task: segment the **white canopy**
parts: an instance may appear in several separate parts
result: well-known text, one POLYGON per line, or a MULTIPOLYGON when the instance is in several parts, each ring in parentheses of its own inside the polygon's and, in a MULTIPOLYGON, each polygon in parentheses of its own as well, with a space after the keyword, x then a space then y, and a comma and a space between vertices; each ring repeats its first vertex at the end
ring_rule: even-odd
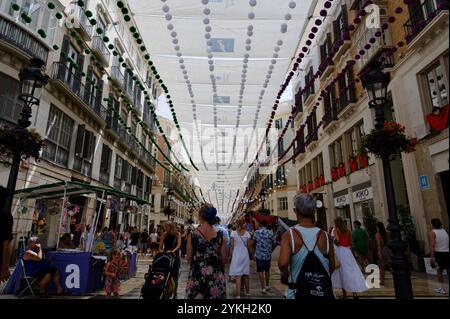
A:
POLYGON ((196 174, 206 200, 211 201, 217 208, 221 217, 228 218, 238 190, 245 187, 244 181, 249 165, 255 157, 257 148, 263 135, 281 84, 285 79, 300 40, 317 0, 134 0, 130 0, 129 4, 139 31, 158 71, 168 88, 191 156, 200 170, 196 174), (233 153, 238 160, 231 161, 233 153))

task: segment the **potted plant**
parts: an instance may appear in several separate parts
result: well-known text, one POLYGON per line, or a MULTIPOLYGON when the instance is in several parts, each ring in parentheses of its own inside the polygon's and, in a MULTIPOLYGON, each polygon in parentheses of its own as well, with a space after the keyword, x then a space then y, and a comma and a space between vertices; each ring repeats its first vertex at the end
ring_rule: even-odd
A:
POLYGON ((367 151, 373 154, 378 158, 386 158, 391 159, 401 152, 411 153, 415 151, 415 147, 417 144, 417 139, 410 139, 405 134, 405 127, 396 122, 385 122, 383 129, 376 129, 372 130, 371 133, 362 137, 358 152, 361 155, 366 154, 367 151))
POLYGON ((36 130, 32 129, 28 129, 18 126, 13 126, 5 125, 0 127, 0 160, 4 163, 9 163, 15 154, 19 153, 22 160, 25 160, 32 157, 37 161, 39 161, 41 148, 44 146, 44 140, 36 130))

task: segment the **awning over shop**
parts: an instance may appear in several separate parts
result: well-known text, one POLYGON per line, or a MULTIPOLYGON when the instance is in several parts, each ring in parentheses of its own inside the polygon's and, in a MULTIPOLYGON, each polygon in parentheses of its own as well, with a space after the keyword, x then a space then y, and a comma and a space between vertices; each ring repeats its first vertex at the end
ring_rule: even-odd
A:
POLYGON ((73 196, 93 193, 111 195, 121 198, 125 198, 134 201, 139 205, 151 204, 148 202, 135 196, 113 188, 96 186, 81 182, 73 181, 69 181, 67 182, 60 182, 49 184, 18 190, 15 191, 14 196, 22 199, 45 198, 47 199, 56 198, 67 196, 73 196))

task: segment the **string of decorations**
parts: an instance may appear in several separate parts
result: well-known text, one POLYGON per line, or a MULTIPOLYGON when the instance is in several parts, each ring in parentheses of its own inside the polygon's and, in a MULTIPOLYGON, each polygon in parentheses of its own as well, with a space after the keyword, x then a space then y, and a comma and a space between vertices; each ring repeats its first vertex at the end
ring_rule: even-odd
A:
MULTIPOLYGON (((170 31, 170 35, 173 39, 171 40, 174 45, 174 49, 178 58, 179 65, 189 93, 191 98, 191 100, 194 124, 196 132, 200 147, 201 154, 201 158, 204 166, 207 171, 208 169, 204 160, 203 151, 203 146, 200 139, 201 134, 200 133, 197 118, 197 106, 195 102, 195 97, 194 93, 192 89, 192 85, 184 59, 179 41, 177 38, 178 34, 173 23, 171 23, 172 15, 170 11, 170 7, 167 5, 162 6, 162 10, 165 14, 165 18, 168 22, 167 27, 168 31, 170 31)), ((204 29, 208 32, 208 26, 204 29)), ((162 2, 166 2, 165 0, 161 0, 162 2)))
MULTIPOLYGON (((112 81, 111 76, 106 72, 102 62, 95 57, 89 47, 77 33, 74 30, 69 33, 76 41, 79 46, 83 48, 85 54, 91 54, 90 58, 98 69, 108 75, 108 80, 112 81)), ((144 123, 139 118, 139 116, 128 99, 123 93, 122 89, 118 88, 119 91, 121 95, 122 99, 126 100, 126 104, 128 109, 142 127, 147 135, 151 138, 154 145, 165 155, 159 148, 159 146, 154 141, 149 134, 149 130, 143 125, 144 123)), ((63 52, 61 52, 61 56, 69 62, 71 67, 77 70, 79 69, 79 65, 63 52)), ((131 72, 130 75, 136 83, 147 96, 146 98, 151 108, 150 99, 147 92, 143 86, 131 72)), ((90 78, 86 78, 87 83, 93 84, 98 93, 102 93, 101 88, 90 78)), ((56 9, 55 4, 50 1, 46 4, 50 10, 56 9)), ((113 50, 113 55, 115 56, 119 55, 111 43, 108 47, 109 50, 113 50)), ((94 15, 89 10, 85 10, 82 8, 89 19, 94 15)), ((64 17, 60 12, 56 12, 55 16, 59 21, 64 17)), ((105 44, 106 45, 109 40, 107 36, 100 37, 105 44)), ((26 13, 22 13, 24 19, 28 24, 32 21, 26 17, 26 13)), ((38 30, 38 34, 45 39, 46 35, 45 32, 38 30)), ((89 22, 93 27, 97 23, 95 19, 90 19, 89 22)), ((16 11, 20 10, 20 6, 13 4, 12 8, 16 11)), ((96 28, 96 33, 101 35, 104 31, 100 28, 96 28)), ((159 124, 157 117, 152 108, 152 115, 155 117, 155 122, 159 124)), ((84 5, 84 1, 77 1, 77 5, 84 5)), ((56 44, 52 46, 54 50, 59 50, 59 48, 56 44)), ((127 131, 135 138, 134 134, 131 133, 131 129, 127 127, 127 131)), ((120 57, 118 62, 124 62, 124 58, 120 57)), ((177 168, 169 159, 169 163, 177 169, 177 168)), ((82 71, 82 77, 87 75, 82 71)), ((184 166, 180 163, 183 169, 187 170, 184 166)), ((161 127, 159 125, 160 131, 162 131, 161 127)), ((114 86, 117 90, 118 87, 114 86)), ((168 143, 167 139, 165 143, 168 143)))
MULTIPOLYGON (((309 51, 317 32, 319 31, 319 28, 323 23, 322 19, 317 18, 314 23, 315 24, 311 29, 305 44, 302 48, 295 62, 291 71, 288 75, 281 87, 278 93, 277 98, 273 107, 273 111, 267 125, 265 137, 267 137, 272 126, 272 123, 279 105, 280 99, 292 80, 301 63, 305 57, 307 52, 309 51)), ((332 64, 334 56, 344 44, 344 40, 340 39, 329 54, 325 59, 325 63, 332 64)), ((354 21, 357 26, 361 21, 361 17, 366 15, 365 9, 368 5, 373 4, 373 0, 366 0, 362 8, 358 13, 354 21)), ((322 10, 320 10, 320 16, 324 19, 327 17, 329 8, 331 9, 333 0, 330 0, 325 2, 322 10)), ((304 87, 300 94, 302 95, 314 85, 315 81, 318 77, 317 72, 304 87)), ((321 65, 319 70, 325 70, 327 65, 321 65)), ((354 30, 355 26, 349 24, 349 30, 354 30)), ((344 38, 349 37, 349 34, 345 33, 344 38)), ((256 158, 250 166, 254 165, 256 158)))
MULTIPOLYGON (((137 43, 141 45, 140 50, 144 56, 145 60, 147 60, 151 71, 160 84, 166 95, 167 102, 170 108, 171 114, 179 135, 180 139, 191 164, 198 172, 198 169, 194 163, 190 155, 185 143, 181 132, 181 128, 179 124, 171 97, 168 89, 158 72, 156 68, 150 58, 150 55, 145 46, 136 26, 131 23, 131 15, 130 11, 127 6, 124 2, 119 0, 116 4, 122 14, 125 21, 130 25, 129 30, 133 33, 133 37, 135 38, 137 43)), ((166 20, 170 21, 172 18, 172 14, 166 14, 166 20)), ((163 135, 170 150, 172 148, 170 144, 164 134, 163 135)), ((178 39, 174 39, 173 42, 178 43, 178 39)))
MULTIPOLYGON (((91 54, 91 60, 95 61, 95 66, 101 71, 106 73, 108 76, 108 80, 112 80, 111 76, 107 73, 102 64, 92 53, 88 46, 78 35, 75 31, 71 31, 71 36, 75 38, 78 45, 83 48, 85 54, 91 54)), ((170 172, 171 170, 161 163, 158 159, 153 156, 134 134, 131 134, 131 128, 126 125, 113 108, 114 114, 121 124, 129 134, 148 155, 166 171, 170 172)), ((175 166, 159 147, 158 145, 148 133, 148 129, 143 126, 143 122, 139 119, 137 112, 131 108, 131 103, 128 103, 129 109, 135 116, 138 122, 143 128, 152 142, 169 162, 177 171, 182 171, 177 167, 175 166)), ((142 85, 133 74, 130 74, 135 82, 137 83, 146 96, 148 93, 142 85)), ((27 23, 31 23, 32 19, 24 12, 22 12, 21 17, 27 23)), ((80 67, 70 57, 66 57, 67 61, 76 69, 80 67)), ((44 30, 40 29, 36 32, 43 38, 46 38, 46 34, 44 30)), ((54 2, 48 2, 47 5, 50 10, 56 9, 54 2)), ((11 8, 15 11, 20 11, 20 6, 16 4, 12 4, 11 8)), ((55 16, 59 21, 63 18, 63 14, 56 11, 55 16)), ((85 11, 86 17, 92 17, 93 14, 89 11, 85 11)), ((95 88, 98 93, 102 93, 102 90, 97 84, 95 88)), ((98 34, 102 34, 103 30, 97 27, 96 32, 98 34)), ((101 40, 106 43, 110 40, 105 36, 101 40)), ((90 24, 95 26, 96 22, 95 19, 91 19, 90 24)), ((59 46, 53 45, 54 51, 59 50, 59 46)), ((77 3, 79 6, 85 2, 79 0, 77 3)), ((94 83, 91 79, 87 78, 87 81, 94 85, 94 83)), ((117 51, 113 51, 113 55, 118 55, 117 51)), ((111 50, 115 48, 111 46, 107 47, 111 50)), ((82 71, 82 77, 87 75, 82 71)), ((166 139, 166 142, 170 148, 170 145, 166 139)), ((186 171, 187 169, 182 166, 181 162, 180 164, 186 171)), ((122 93, 122 98, 127 98, 123 95, 122 93)), ((145 99, 150 99, 148 95, 145 99)), ((189 195, 189 199, 192 200, 192 199, 189 195)), ((159 127, 161 132, 161 127, 159 127)))
MULTIPOLYGON (((334 85, 338 82, 340 77, 344 76, 349 69, 355 65, 357 60, 359 60, 363 57, 376 41, 376 38, 380 38, 389 27, 389 24, 395 23, 396 19, 395 16, 390 16, 387 23, 383 23, 380 31, 375 32, 375 38, 370 38, 368 43, 355 55, 354 59, 350 59, 346 62, 346 66, 338 74, 326 87, 324 90, 322 90, 314 108, 314 112, 325 94, 334 88, 334 85)), ((360 82, 364 74, 360 74, 356 79, 352 81, 344 88, 340 90, 339 95, 340 96, 347 90, 360 82)), ((400 48, 405 47, 405 42, 409 40, 405 38, 404 41, 400 40, 387 54, 388 57, 394 54, 400 48)), ((402 6, 395 9, 395 14, 401 14, 403 10, 402 6)), ((318 129, 317 129, 307 136, 310 138, 317 134, 318 129)), ((321 122, 323 124, 329 114, 326 112, 321 122)), ((304 144, 298 149, 302 150, 309 141, 307 139, 304 144)), ((287 156, 288 150, 278 159, 280 160, 287 156)), ((284 162, 287 163, 299 154, 294 154, 294 156, 284 162)), ((362 20, 355 18, 354 23, 361 23, 362 20)), ((324 71, 323 69, 318 71, 317 76, 319 76, 324 71)), ((296 143, 296 139, 294 139, 289 149, 296 143)), ((304 125, 302 125, 297 133, 304 129, 304 125)), ((384 62, 387 58, 383 57, 379 61, 384 62)), ((404 4, 408 4, 409 0, 404 0, 404 4)))
MULTIPOLYGON (((373 4, 372 0, 366 0, 362 8, 358 13, 352 24, 347 27, 349 31, 345 32, 343 39, 340 39, 320 66, 317 72, 313 75, 311 79, 298 94, 302 95, 310 89, 315 84, 315 80, 325 71, 328 66, 333 64, 333 59, 336 54, 344 44, 344 40, 350 40, 350 31, 354 31, 357 25, 363 21, 362 17, 366 16, 365 8, 369 5, 373 4)), ((322 98, 327 90, 338 81, 340 77, 345 75, 349 68, 355 64, 355 60, 360 60, 362 56, 366 53, 377 40, 389 27, 389 23, 392 23, 396 21, 396 17, 392 16, 388 18, 388 23, 384 23, 381 27, 381 31, 375 32, 375 37, 370 38, 368 43, 364 44, 364 49, 361 49, 355 57, 356 58, 347 61, 346 66, 330 84, 320 93, 320 97, 316 103, 316 107, 320 105, 322 98)), ((282 95, 292 79, 292 78, 309 49, 309 45, 313 44, 311 40, 315 38, 315 34, 320 30, 316 27, 322 25, 322 20, 318 19, 314 22, 316 26, 312 28, 305 45, 302 49, 302 51, 294 64, 293 69, 289 74, 279 93, 278 98, 282 95)), ((333 0, 331 0, 324 3, 325 9, 320 11, 320 16, 327 17, 327 9, 331 8, 333 0)), ((395 9, 395 14, 401 14, 403 10, 402 6, 395 9)), ((268 128, 266 131, 266 137, 272 124, 273 117, 269 122, 268 128)), ((295 141, 295 139, 288 149, 289 151, 291 149, 295 141)), ((406 5, 410 0, 404 0, 406 5)), ((304 125, 302 125, 299 130, 304 129, 304 125)), ((254 165, 254 162, 250 165, 250 166, 254 165)), ((343 89, 340 93, 344 91, 343 89)))
MULTIPOLYGON (((257 109, 255 114, 255 118, 253 124, 253 128, 250 140, 252 140, 254 135, 255 130, 259 117, 259 113, 262 107, 262 103, 272 76, 274 68, 277 63, 277 58, 279 57, 279 53, 281 49, 284 44, 283 40, 279 39, 276 44, 273 51, 273 58, 270 62, 263 86, 259 96, 259 99, 257 105, 257 109)), ((287 33, 288 29, 288 24, 285 22, 280 25, 280 33, 283 34, 287 33)), ((289 9, 291 10, 295 9, 297 5, 295 1, 290 1, 288 4, 289 9)), ((291 13, 288 12, 284 18, 287 21, 291 21, 292 17, 291 13)), ((259 150, 261 149, 265 139, 264 138, 256 155, 258 158, 259 150)), ((247 158, 248 153, 248 149, 246 149, 244 159, 247 158)), ((249 18, 254 18, 254 13, 249 14, 249 18)), ((276 102, 278 108, 278 105, 280 98, 278 98, 276 102)), ((274 116, 274 111, 277 109, 275 108, 271 115, 274 116)), ((244 163, 243 161, 239 167, 241 167, 244 163)))

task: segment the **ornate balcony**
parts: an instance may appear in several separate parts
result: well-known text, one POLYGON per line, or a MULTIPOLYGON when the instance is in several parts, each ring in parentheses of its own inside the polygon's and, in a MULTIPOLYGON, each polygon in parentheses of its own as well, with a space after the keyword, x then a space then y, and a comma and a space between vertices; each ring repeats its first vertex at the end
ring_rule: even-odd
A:
POLYGON ((92 51, 96 56, 98 58, 102 61, 105 66, 109 66, 110 54, 110 53, 107 47, 100 36, 94 36, 92 41, 91 43, 91 47, 92 51))
POLYGON ((107 109, 99 103, 100 99, 93 95, 91 91, 81 82, 81 74, 78 72, 74 72, 63 62, 54 62, 52 78, 59 87, 67 92, 71 98, 75 100, 80 104, 84 106, 87 111, 98 116, 102 121, 106 122, 108 115, 107 109))
POLYGON ((48 58, 49 49, 36 37, 28 32, 24 29, 18 24, 0 15, 0 42, 3 41, 11 45, 11 50, 17 51, 25 53, 24 59, 28 59, 32 57, 38 58, 46 62, 48 58))

